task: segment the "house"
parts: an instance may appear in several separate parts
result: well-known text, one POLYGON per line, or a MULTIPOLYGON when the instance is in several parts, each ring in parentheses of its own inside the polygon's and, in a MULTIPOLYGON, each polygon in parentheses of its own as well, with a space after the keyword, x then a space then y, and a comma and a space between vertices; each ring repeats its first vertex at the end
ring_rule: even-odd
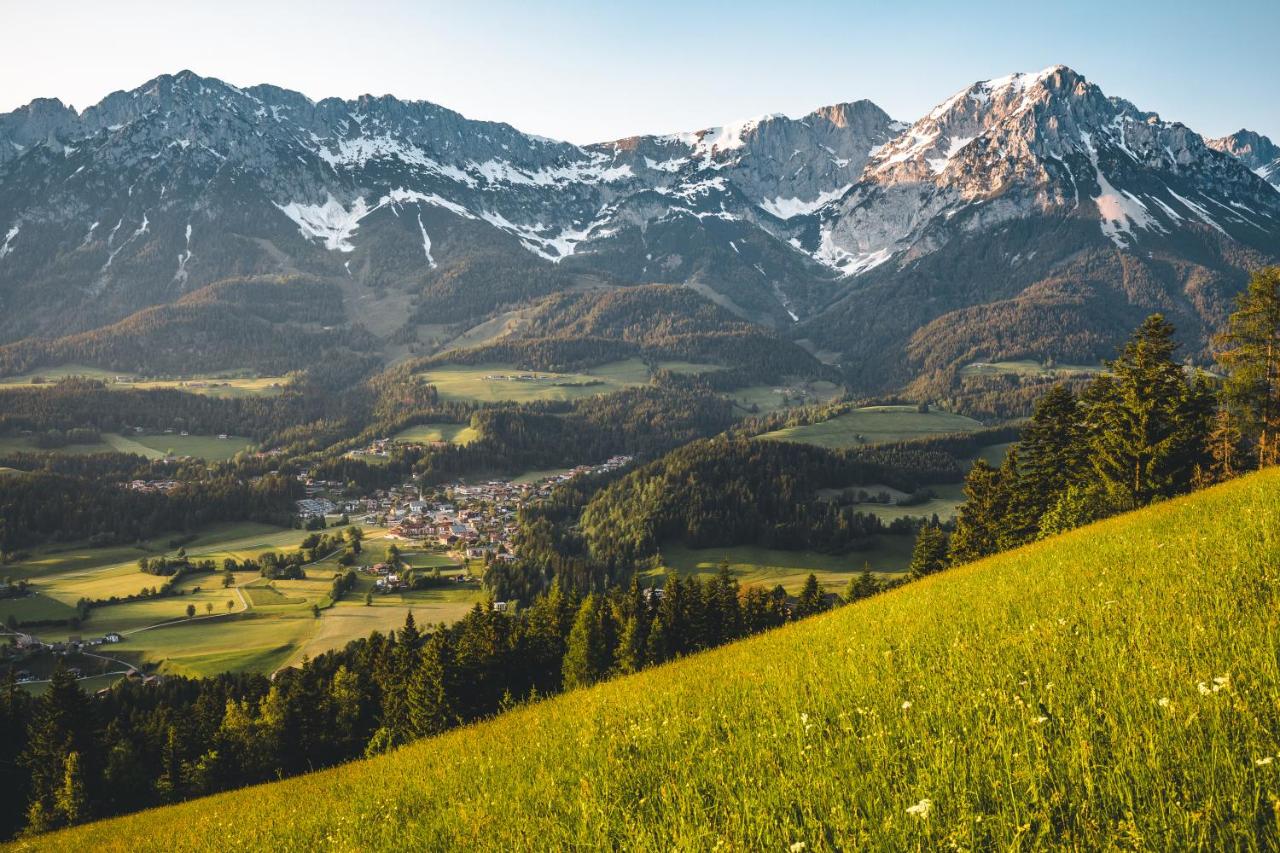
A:
POLYGON ((103 641, 110 643, 120 643, 124 638, 117 632, 110 632, 103 636, 103 641))

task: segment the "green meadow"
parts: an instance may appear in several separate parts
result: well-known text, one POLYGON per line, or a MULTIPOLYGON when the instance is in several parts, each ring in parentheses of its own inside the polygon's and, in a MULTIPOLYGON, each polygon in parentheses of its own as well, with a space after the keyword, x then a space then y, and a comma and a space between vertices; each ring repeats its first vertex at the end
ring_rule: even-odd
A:
POLYGON ((697 574, 705 578, 716 574, 722 561, 727 561, 731 571, 741 584, 753 584, 771 587, 780 584, 791 593, 798 593, 809 574, 815 574, 823 587, 830 592, 842 593, 850 579, 868 569, 879 575, 896 576, 905 570, 910 561, 914 537, 883 535, 877 537, 874 546, 864 551, 854 551, 839 556, 810 551, 791 551, 745 546, 693 549, 680 544, 669 543, 662 548, 662 568, 649 572, 649 577, 659 577, 668 567, 682 575, 697 574))
POLYGON ((963 366, 960 370, 960 376, 978 376, 1011 375, 1029 377, 1081 377, 1093 375, 1103 370, 1101 365, 1084 365, 1062 364, 1047 365, 1033 360, 1013 360, 993 362, 976 362, 963 366))
POLYGON ((162 459, 170 455, 177 457, 189 456, 210 461, 225 461, 251 446, 250 439, 233 435, 223 439, 213 436, 170 434, 132 434, 127 436, 113 433, 103 433, 99 442, 87 444, 72 444, 50 450, 40 448, 31 437, 23 436, 0 436, 0 453, 22 452, 27 453, 53 453, 70 455, 113 452, 135 454, 150 459, 162 459))
POLYGON ((601 849, 686 850, 1272 850, 1280 846, 1280 743, 1276 742, 1280 662, 1280 470, 1272 470, 930 577, 816 618, 663 666, 538 703, 410 745, 391 754, 304 776, 75 828, 32 841, 47 850, 532 850, 601 849))
MULTIPOLYGON (((483 597, 478 583, 375 596, 366 607, 364 596, 374 588, 373 578, 361 575, 354 590, 334 606, 329 597, 333 575, 344 570, 332 556, 306 567, 307 579, 268 581, 251 572, 235 573, 235 587, 223 588, 221 572, 187 575, 179 585, 181 594, 95 607, 81 627, 53 626, 32 629, 44 640, 63 640, 70 636, 99 637, 113 631, 124 635, 122 643, 103 647, 103 654, 165 673, 211 675, 224 671, 271 672, 306 655, 311 657, 378 630, 384 632, 401 626, 409 610, 423 623, 453 622, 483 597), (194 618, 186 617, 189 604, 197 610, 194 618)), ((20 599, 0 599, 0 620, 29 621, 70 618, 79 599, 123 598, 163 583, 165 579, 140 572, 137 559, 177 554, 163 538, 131 546, 96 549, 67 547, 46 549, 4 569, 15 580, 26 579, 35 593, 20 599)), ((193 561, 258 559, 263 553, 294 551, 308 532, 252 523, 214 525, 183 546, 193 561)), ((463 564, 442 554, 405 548, 406 563, 417 569, 440 567, 447 575, 465 572, 463 564)), ((365 546, 369 563, 381 559, 385 543, 385 529, 366 528, 365 546)))
POLYGON ((170 388, 211 396, 232 398, 239 397, 267 396, 279 393, 289 380, 283 376, 262 377, 236 374, 197 376, 166 379, 145 379, 132 373, 77 364, 66 364, 6 377, 0 377, 0 387, 9 386, 32 385, 34 379, 52 382, 71 377, 100 380, 114 390, 135 389, 170 388))
POLYGON ((408 444, 445 442, 465 446, 480 438, 480 433, 467 424, 432 423, 413 426, 406 429, 392 437, 395 442, 408 444))
MULTIPOLYGON (((647 383, 651 377, 651 369, 638 358, 602 364, 582 372, 562 373, 522 369, 509 364, 463 365, 445 365, 431 368, 422 375, 437 388, 440 398, 447 401, 509 402, 562 401, 609 393, 647 383), (530 377, 524 379, 494 377, 530 377)), ((659 362, 656 367, 686 373, 705 372, 720 369, 717 365, 674 362, 659 362)))
POLYGON ((896 442, 942 434, 972 432, 982 428, 981 422, 961 415, 938 411, 919 412, 915 406, 899 405, 862 407, 819 423, 781 429, 761 435, 762 439, 798 442, 831 449, 846 448, 872 444, 896 442))

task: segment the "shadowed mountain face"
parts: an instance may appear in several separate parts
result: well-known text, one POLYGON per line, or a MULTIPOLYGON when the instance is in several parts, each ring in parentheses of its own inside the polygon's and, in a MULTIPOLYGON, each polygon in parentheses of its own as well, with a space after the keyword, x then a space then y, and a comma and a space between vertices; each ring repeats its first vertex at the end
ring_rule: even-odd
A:
POLYGON ((429 328, 472 325, 506 307, 588 285, 681 283, 746 319, 816 343, 861 387, 878 388, 953 371, 968 360, 1023 357, 1097 358, 1139 317, 1155 309, 1171 313, 1198 352, 1252 267, 1280 258, 1280 175, 1275 145, 1246 131, 1212 142, 1102 91, 1062 66, 973 85, 908 127, 865 100, 828 107, 798 119, 775 116, 685 134, 646 136, 582 147, 526 135, 505 124, 473 121, 436 105, 385 97, 319 101, 269 85, 242 89, 188 72, 164 76, 77 113, 55 100, 40 100, 0 118, 0 343, 95 330, 226 279, 273 275, 319 282, 340 297, 336 323, 372 340, 429 346, 429 328))

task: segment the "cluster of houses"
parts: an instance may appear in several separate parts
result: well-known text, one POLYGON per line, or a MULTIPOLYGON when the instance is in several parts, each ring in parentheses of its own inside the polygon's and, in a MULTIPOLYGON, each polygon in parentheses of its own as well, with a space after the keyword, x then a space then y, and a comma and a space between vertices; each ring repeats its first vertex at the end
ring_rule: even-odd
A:
POLYGON ((531 482, 495 480, 479 483, 455 483, 425 493, 412 481, 399 487, 377 490, 361 498, 336 498, 343 484, 309 479, 302 475, 309 497, 297 502, 298 514, 305 518, 342 512, 364 525, 388 528, 386 537, 446 548, 470 559, 513 560, 516 554, 515 538, 517 513, 524 504, 548 496, 557 485, 580 476, 618 470, 633 461, 631 456, 615 456, 598 465, 585 465, 531 482), (322 496, 327 490, 336 497, 322 496))

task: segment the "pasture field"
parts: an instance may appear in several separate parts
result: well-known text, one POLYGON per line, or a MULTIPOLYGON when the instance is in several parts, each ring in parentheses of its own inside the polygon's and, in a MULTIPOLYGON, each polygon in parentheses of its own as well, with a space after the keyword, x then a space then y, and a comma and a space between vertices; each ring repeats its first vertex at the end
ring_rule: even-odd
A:
MULTIPOLYGON (((573 400, 617 391, 648 383, 651 377, 651 369, 637 357, 600 365, 581 372, 561 373, 522 369, 509 364, 463 365, 445 365, 431 368, 422 375, 437 388, 441 399, 483 402, 521 402, 573 400), (494 377, 533 377, 528 379, 498 378, 494 377)), ((722 369, 716 365, 676 361, 658 362, 657 367, 681 373, 698 373, 722 369)))
POLYGON ((982 428, 982 424, 971 418, 956 414, 937 411, 919 412, 915 406, 891 405, 860 408, 820 423, 781 429, 761 435, 762 439, 798 442, 831 449, 837 449, 914 439, 933 435, 972 432, 982 428))
POLYGON ((19 453, 55 453, 69 455, 80 455, 116 452, 111 445, 101 440, 95 443, 77 444, 71 444, 51 450, 39 447, 31 437, 25 436, 0 436, 0 454, 19 453))
POLYGON ((963 366, 958 373, 962 376, 1003 375, 1014 375, 1028 377, 1082 377, 1097 374, 1103 370, 1102 365, 1087 365, 1057 364, 1049 366, 1033 360, 1014 360, 994 362, 976 362, 963 366))
POLYGON ((763 414, 803 405, 813 405, 830 400, 837 396, 841 390, 839 386, 824 380, 819 380, 791 385, 758 385, 735 389, 724 393, 743 414, 763 414))
POLYGON ((171 388, 204 395, 229 398, 273 395, 281 392, 289 380, 282 376, 264 377, 232 374, 224 375, 216 374, 166 379, 146 379, 125 371, 112 370, 77 364, 68 364, 28 372, 23 374, 0 378, 0 387, 28 385, 37 377, 47 382, 55 382, 63 378, 76 377, 99 380, 107 384, 108 388, 119 390, 131 389, 171 388))
POLYGON ((106 433, 102 438, 117 451, 125 453, 135 453, 154 459, 164 458, 170 453, 177 458, 187 456, 212 461, 225 461, 251 446, 251 439, 239 436, 229 436, 225 439, 212 436, 171 434, 121 435, 106 433))
MULTIPOLYGON (((363 606, 364 595, 374 587, 372 577, 360 576, 355 589, 333 608, 328 598, 334 573, 345 571, 332 556, 306 567, 307 579, 268 581, 251 572, 236 572, 234 588, 223 588, 221 571, 189 575, 179 585, 182 594, 95 607, 82 627, 54 626, 33 629, 43 640, 63 640, 72 635, 95 637, 114 631, 126 638, 118 645, 104 646, 104 654, 173 674, 208 675, 227 670, 270 672, 295 660, 339 647, 374 630, 385 631, 400 627, 411 608, 419 622, 453 622, 484 596, 474 584, 373 597, 373 606, 363 606), (188 604, 197 607, 195 619, 185 617, 188 604), (323 608, 319 619, 312 614, 313 605, 323 608)), ((102 599, 128 596, 163 583, 165 579, 139 571, 136 560, 177 553, 163 537, 136 546, 47 549, 5 569, 15 579, 27 579, 36 593, 23 598, 0 600, 0 623, 12 614, 20 621, 70 618, 79 598, 102 599)), ((259 558, 263 553, 294 551, 309 532, 246 522, 213 526, 184 546, 193 561, 259 558)), ((407 564, 420 570, 439 566, 447 575, 463 571, 466 565, 441 553, 417 550, 400 543, 407 564)), ((366 528, 364 542, 368 563, 381 559, 386 542, 384 528, 366 528)))
POLYGON ((40 448, 30 436, 0 436, 0 453, 50 453, 72 455, 115 452, 140 455, 148 459, 163 459, 170 450, 177 457, 189 456, 212 461, 224 461, 250 446, 249 438, 233 436, 223 439, 212 436, 184 436, 177 434, 122 435, 113 433, 103 433, 99 442, 84 444, 73 444, 51 449, 40 448))
POLYGON ((662 547, 663 568, 649 572, 650 577, 660 576, 668 567, 683 575, 697 574, 708 577, 717 573, 722 560, 728 559, 731 571, 741 584, 773 586, 780 583, 790 593, 798 592, 810 573, 814 573, 825 590, 832 592, 842 592, 850 579, 868 567, 878 575, 895 575, 904 571, 909 563, 914 539, 910 536, 878 535, 874 548, 841 555, 832 555, 809 551, 787 551, 748 546, 716 547, 697 549, 674 543, 662 547))
POLYGON ((371 759, 296 778, 66 830, 35 841, 47 850, 436 849, 938 850, 1143 849, 1265 850, 1280 847, 1276 808, 1280 769, 1276 696, 1280 694, 1280 574, 1280 469, 1274 469, 945 572, 803 622, 659 667, 526 706, 371 759))
POLYGON ((421 443, 447 442, 463 446, 467 445, 480 438, 480 433, 468 424, 435 423, 433 424, 423 424, 407 428, 393 437, 393 442, 406 444, 421 443))
MULTIPOLYGON (((959 507, 963 502, 963 483, 951 483, 947 484, 936 484, 925 486, 935 493, 935 497, 918 504, 906 506, 894 504, 883 504, 871 502, 855 505, 857 511, 877 516, 886 523, 898 518, 908 517, 915 518, 930 518, 935 514, 943 521, 955 516, 959 507)), ((880 487, 865 489, 873 495, 880 491, 880 487)))

